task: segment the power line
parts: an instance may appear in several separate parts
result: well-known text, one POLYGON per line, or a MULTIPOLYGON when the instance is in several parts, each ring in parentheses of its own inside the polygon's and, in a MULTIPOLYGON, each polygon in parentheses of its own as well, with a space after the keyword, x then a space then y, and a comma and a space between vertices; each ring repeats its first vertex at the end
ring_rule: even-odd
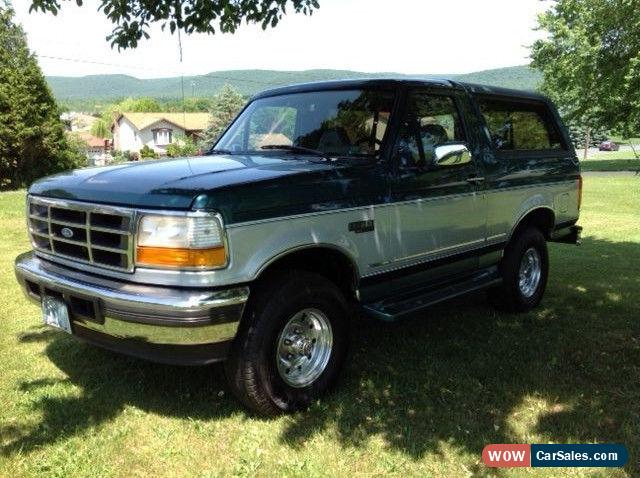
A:
POLYGON ((40 58, 44 58, 53 60, 73 62, 75 63, 92 64, 96 65, 117 67, 124 68, 146 71, 152 70, 157 71, 165 71, 158 69, 132 66, 128 65, 102 62, 73 58, 69 58, 54 56, 35 54, 40 58))

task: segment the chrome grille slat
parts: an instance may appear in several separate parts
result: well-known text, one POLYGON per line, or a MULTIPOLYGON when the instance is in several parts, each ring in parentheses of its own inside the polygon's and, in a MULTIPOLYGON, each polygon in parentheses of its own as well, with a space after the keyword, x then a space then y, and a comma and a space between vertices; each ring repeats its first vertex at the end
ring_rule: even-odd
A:
MULTIPOLYGON (((74 227, 79 228, 84 228, 88 227, 86 222, 82 223, 66 221, 59 220, 55 219, 51 219, 51 223, 59 225, 74 227)), ((87 217, 89 217, 89 214, 87 214, 87 217)))
POLYGON ((66 243, 80 246, 85 247, 89 247, 87 243, 88 242, 68 239, 61 237, 56 236, 54 235, 52 239, 54 241, 66 243))
POLYGON ((102 232, 113 234, 126 235, 130 234, 129 231, 125 231, 120 229, 114 229, 96 226, 92 226, 89 228, 93 231, 102 232))
POLYGON ((136 211, 130 209, 71 201, 36 197, 29 196, 27 206, 28 228, 34 249, 39 253, 52 260, 58 258, 112 270, 126 272, 134 272, 134 228, 136 211), (65 227, 74 231, 77 238, 61 236, 65 227), (83 218, 82 223, 67 219, 77 219, 83 218), (93 222, 104 223, 101 225, 93 225, 93 222), (51 216, 54 208, 56 217, 51 216), (93 213, 97 215, 92 222, 93 213))
POLYGON ((102 250, 105 251, 119 253, 125 253, 128 252, 124 249, 110 247, 98 245, 92 245, 92 249, 102 250))
POLYGON ((54 244, 52 239, 53 233, 52 235, 51 220, 51 207, 47 207, 47 215, 48 223, 47 221, 48 229, 50 250, 54 255, 55 253, 54 244))
MULTIPOLYGON (((85 218, 85 223, 84 227, 86 232, 86 240, 88 244, 91 244, 91 232, 90 225, 91 215, 90 213, 86 213, 85 218)), ((88 253, 89 261, 90 263, 94 263, 93 252, 93 247, 88 247, 87 251, 88 253)))

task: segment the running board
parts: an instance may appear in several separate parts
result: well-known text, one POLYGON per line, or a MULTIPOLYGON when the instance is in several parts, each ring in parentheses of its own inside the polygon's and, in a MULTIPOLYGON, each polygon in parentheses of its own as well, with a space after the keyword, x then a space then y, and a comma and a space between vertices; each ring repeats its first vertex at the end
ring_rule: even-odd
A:
POLYGON ((374 302, 363 304, 364 311, 383 321, 394 321, 440 302, 451 299, 464 294, 484 289, 501 283, 501 279, 495 266, 472 276, 468 276, 462 281, 439 286, 418 289, 406 292, 374 302))

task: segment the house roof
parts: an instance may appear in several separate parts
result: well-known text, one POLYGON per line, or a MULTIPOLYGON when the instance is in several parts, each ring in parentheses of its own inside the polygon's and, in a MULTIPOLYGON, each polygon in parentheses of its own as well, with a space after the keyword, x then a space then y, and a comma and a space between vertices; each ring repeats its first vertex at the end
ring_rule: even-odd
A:
POLYGON ((83 131, 76 132, 70 133, 76 135, 91 148, 104 148, 106 140, 92 135, 91 133, 83 131))
POLYGON ((140 130, 147 128, 161 121, 167 121, 185 130, 192 131, 203 130, 207 128, 211 121, 211 115, 208 113, 168 113, 162 112, 150 113, 124 112, 117 119, 118 123, 123 116, 140 130))

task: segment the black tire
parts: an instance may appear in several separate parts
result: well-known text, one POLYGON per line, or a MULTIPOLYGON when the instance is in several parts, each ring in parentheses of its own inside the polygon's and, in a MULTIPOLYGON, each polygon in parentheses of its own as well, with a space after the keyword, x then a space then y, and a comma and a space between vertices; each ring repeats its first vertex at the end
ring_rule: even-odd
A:
POLYGON ((540 302, 545 292, 548 276, 549 263, 547 246, 545 238, 541 231, 535 227, 528 227, 511 240, 506 248, 499 268, 503 281, 501 285, 489 291, 489 296, 493 304, 504 310, 512 312, 525 312, 537 306, 540 302), (528 289, 524 286, 525 293, 520 284, 520 269, 524 255, 532 249, 536 251, 539 262, 540 275, 536 286, 528 289))
POLYGON ((311 402, 321 396, 334 385, 343 366, 347 351, 348 342, 347 303, 342 293, 333 283, 320 275, 303 271, 287 271, 269 276, 252 292, 252 296, 225 367, 228 382, 232 392, 245 406, 261 415, 272 416, 307 408, 311 402), (304 309, 316 309, 322 312, 330 324, 333 338, 328 362, 319 376, 306 387, 294 387, 286 383, 278 370, 276 351, 281 333, 291 318, 304 309))

